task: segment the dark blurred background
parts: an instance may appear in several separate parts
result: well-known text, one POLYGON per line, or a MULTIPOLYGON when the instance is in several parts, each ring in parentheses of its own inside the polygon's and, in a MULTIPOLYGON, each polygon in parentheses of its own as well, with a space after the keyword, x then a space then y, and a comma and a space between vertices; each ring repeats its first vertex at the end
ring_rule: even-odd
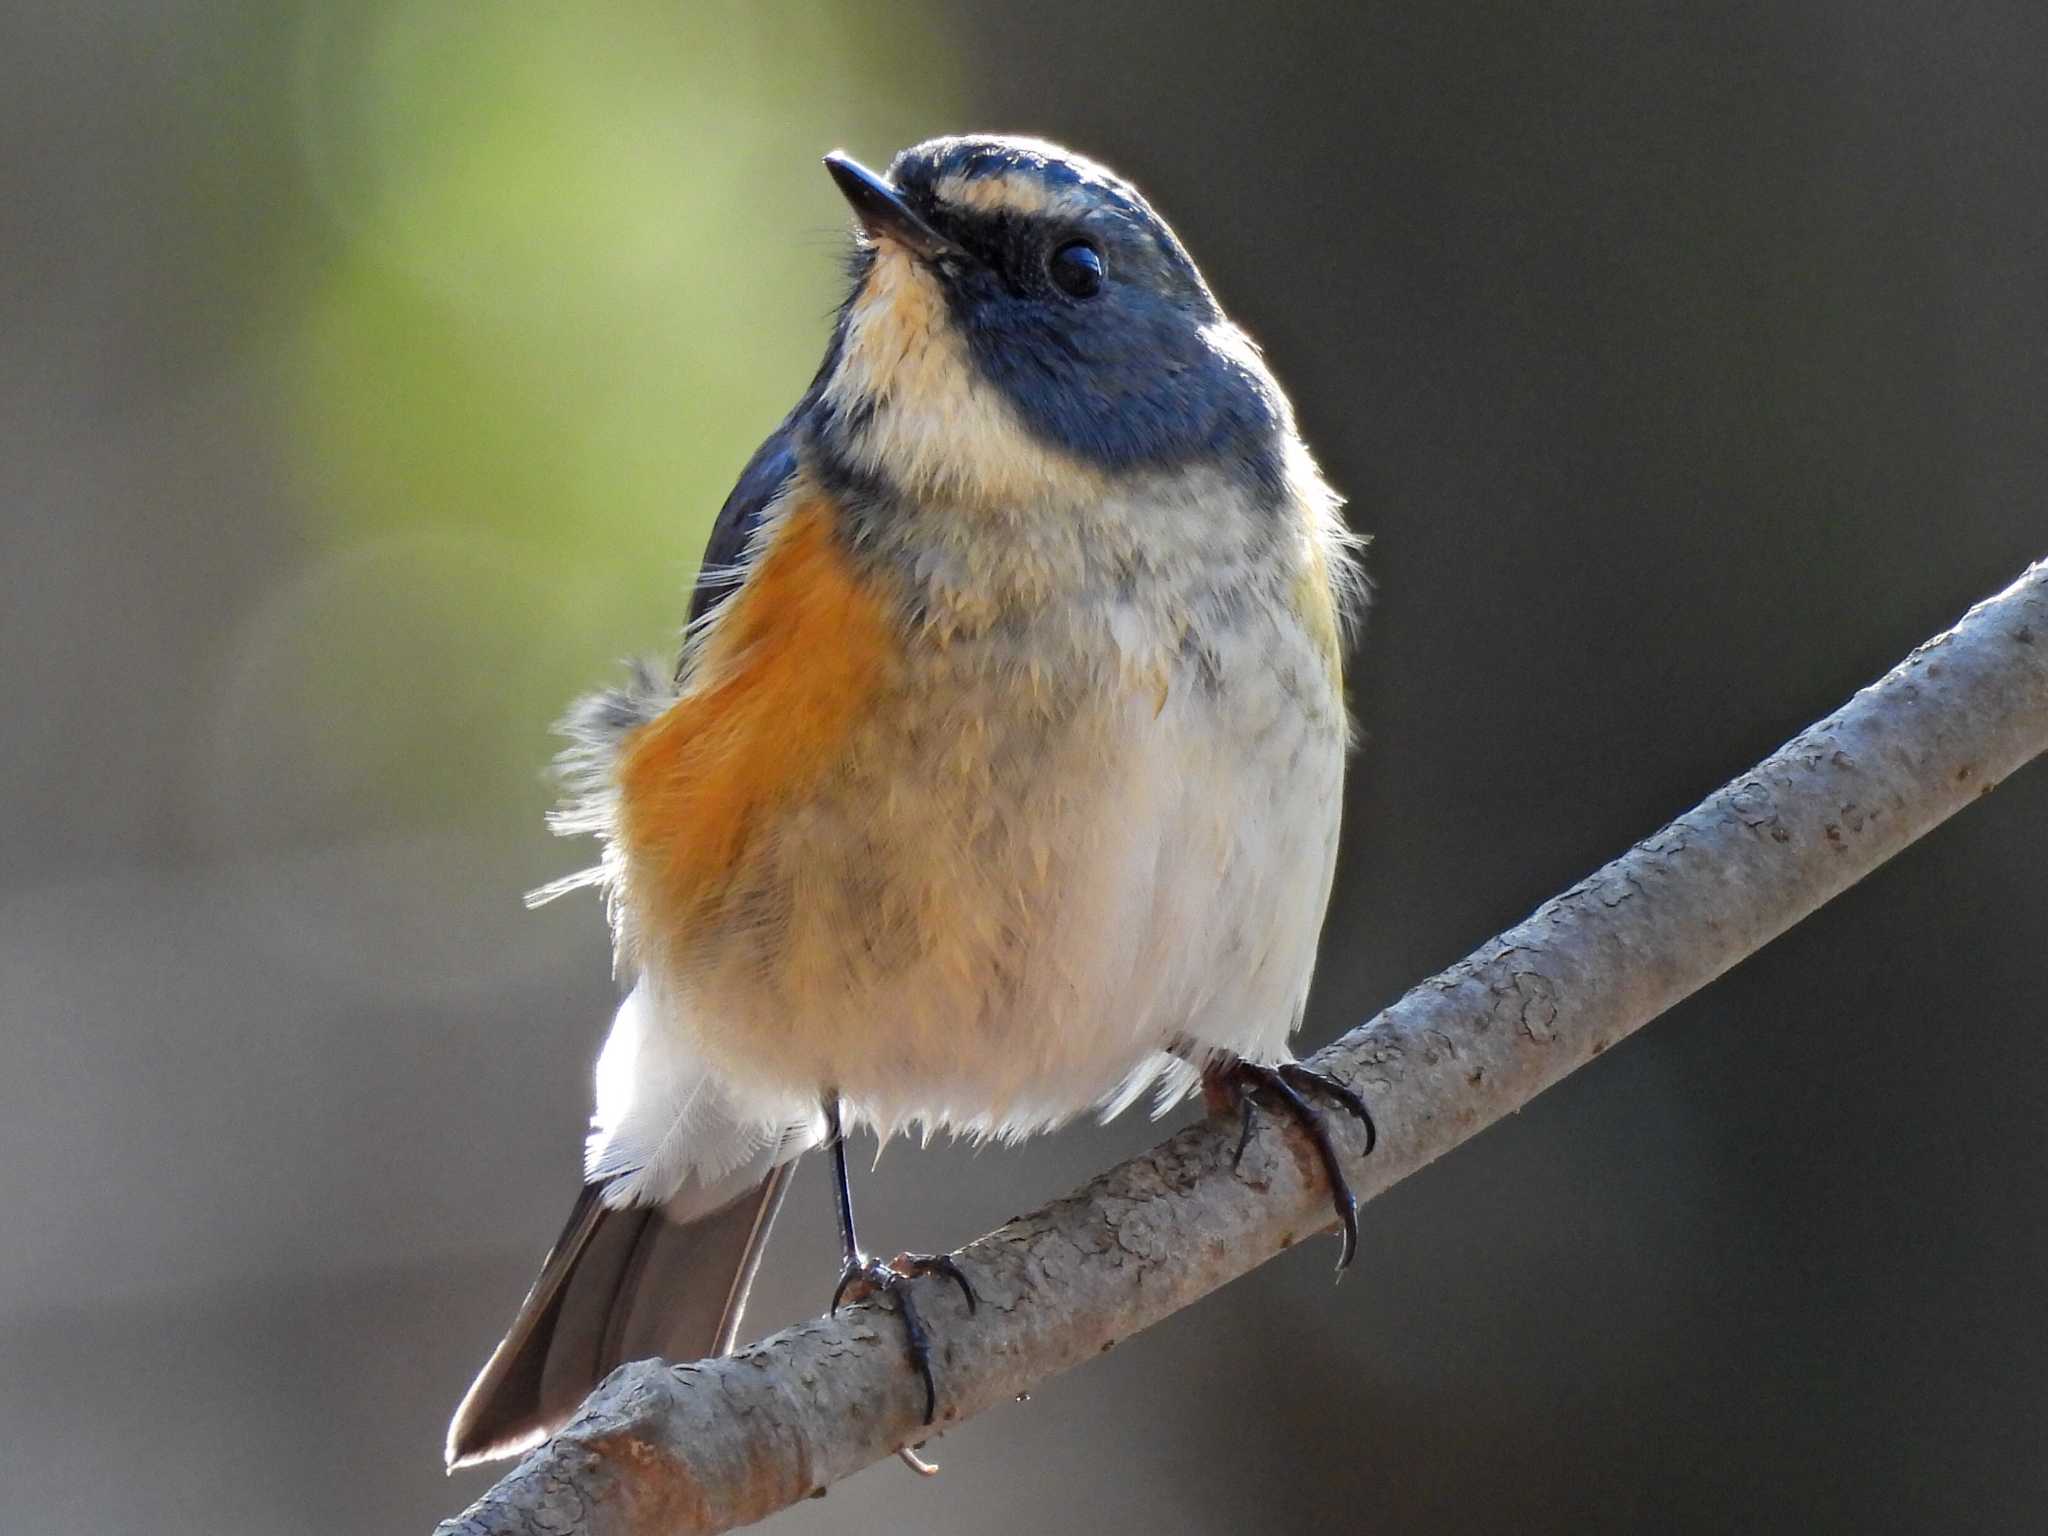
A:
MULTIPOLYGON (((24 1532, 424 1531, 486 1483, 438 1467, 447 1412, 509 1315, 574 1190, 591 1058, 614 997, 596 902, 522 912, 519 893, 587 857, 544 836, 546 722, 624 654, 667 650, 708 519, 746 455, 809 378, 833 298, 843 210, 816 157, 839 143, 871 161, 942 129, 1026 129, 1074 143, 1144 184, 1270 356, 1372 550, 1378 598, 1354 689, 1367 734, 1308 1044, 1333 1036, 1708 792, 2048 550, 2048 7, 1877 0, 1560 7, 1458 0, 1280 7, 857 1, 821 6, 65 3, 0 18, 0 1258, 0 1525, 24 1532)), ((1339 1290, 1320 1242, 939 1445, 935 1484, 884 1464, 779 1520, 784 1531, 2037 1530, 2048 1498, 2045 953, 2048 924, 2048 771, 2035 767, 1666 1020, 1368 1210, 1364 1260, 1339 1290)), ((1158 1135, 1132 1117, 1009 1152, 895 1146, 861 1188, 882 1247, 954 1245, 1158 1135)), ((835 1262, 822 1169, 806 1168, 757 1292, 753 1332, 819 1309, 835 1262)))

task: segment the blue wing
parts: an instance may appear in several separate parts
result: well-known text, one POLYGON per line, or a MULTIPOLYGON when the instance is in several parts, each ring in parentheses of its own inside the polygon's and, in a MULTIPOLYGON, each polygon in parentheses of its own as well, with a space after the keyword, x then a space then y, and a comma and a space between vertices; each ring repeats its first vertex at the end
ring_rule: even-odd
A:
POLYGON ((776 500, 796 470, 795 412, 753 454, 718 514, 711 531, 693 591, 688 620, 693 624, 723 601, 740 583, 742 561, 767 508, 776 500))

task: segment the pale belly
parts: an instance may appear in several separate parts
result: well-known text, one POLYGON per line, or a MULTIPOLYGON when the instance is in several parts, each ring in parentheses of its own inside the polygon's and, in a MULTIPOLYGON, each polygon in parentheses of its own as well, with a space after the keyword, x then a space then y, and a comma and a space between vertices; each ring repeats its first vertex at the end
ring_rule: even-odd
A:
POLYGON ((1169 1045, 1276 1060, 1302 1010, 1327 900, 1337 839, 1345 741, 1336 686, 1304 637, 1226 649, 1222 678, 1177 668, 1159 689, 1047 686, 1027 699, 945 660, 890 693, 825 781, 758 830, 720 916, 670 959, 660 985, 680 1041, 746 1100, 808 1106, 837 1093, 854 1119, 890 1132, 916 1123, 975 1134, 1023 1135, 1096 1105, 1118 1109, 1175 1064, 1169 1045))

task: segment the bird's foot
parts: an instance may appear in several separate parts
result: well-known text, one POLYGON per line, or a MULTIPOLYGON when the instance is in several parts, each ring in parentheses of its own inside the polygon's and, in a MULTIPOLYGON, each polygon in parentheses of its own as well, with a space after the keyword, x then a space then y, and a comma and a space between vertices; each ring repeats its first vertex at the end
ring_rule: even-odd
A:
POLYGON ((1354 1261, 1359 1241, 1357 1206, 1333 1144, 1324 1114, 1304 1094, 1324 1095, 1361 1123, 1365 1131, 1365 1153, 1370 1154, 1378 1141, 1375 1123, 1362 1097, 1336 1078, 1291 1061, 1267 1067, 1237 1058, 1206 1073, 1205 1084, 1212 1102, 1227 1105, 1234 1101, 1242 1115, 1242 1126, 1232 1165, 1240 1164, 1252 1134, 1256 1095, 1264 1093, 1278 1099, 1311 1140, 1322 1162, 1342 1232, 1342 1252, 1337 1267, 1340 1273, 1354 1261))
POLYGON ((963 1269, 948 1255, 902 1253, 892 1261, 857 1256, 847 1261, 832 1297, 830 1311, 835 1314, 844 1302, 864 1300, 880 1294, 890 1297, 903 1323, 909 1357, 924 1385, 926 1400, 923 1423, 930 1425, 935 1421, 936 1393, 929 1337, 912 1298, 910 1283, 915 1278, 936 1275, 958 1284, 971 1314, 976 1310, 977 1297, 963 1269))

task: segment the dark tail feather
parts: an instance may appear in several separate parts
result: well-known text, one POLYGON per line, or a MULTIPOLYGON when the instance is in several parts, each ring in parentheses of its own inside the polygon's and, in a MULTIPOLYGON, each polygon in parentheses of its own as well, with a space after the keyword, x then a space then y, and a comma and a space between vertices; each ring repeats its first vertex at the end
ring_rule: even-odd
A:
POLYGON ((704 1215, 702 1195, 693 1189, 665 1206, 614 1210, 603 1205, 598 1184, 585 1186, 510 1329, 460 1404, 450 1427, 445 1457, 450 1468, 515 1455, 537 1444, 568 1419, 591 1389, 619 1364, 652 1356, 689 1361, 729 1350, 769 1231, 794 1167, 793 1160, 772 1169, 760 1183, 704 1215))

